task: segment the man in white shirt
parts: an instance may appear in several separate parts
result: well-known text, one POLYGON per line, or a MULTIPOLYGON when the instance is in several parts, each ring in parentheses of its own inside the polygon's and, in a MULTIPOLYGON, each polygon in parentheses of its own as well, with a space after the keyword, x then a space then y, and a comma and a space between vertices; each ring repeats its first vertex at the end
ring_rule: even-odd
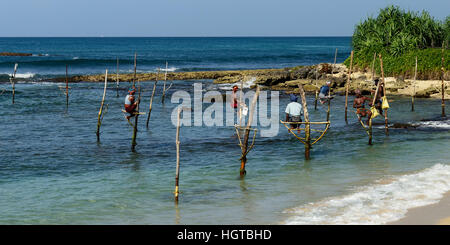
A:
MULTIPOLYGON (((290 99, 291 101, 287 106, 285 111, 286 115, 286 122, 302 122, 301 118, 302 110, 302 105, 299 103, 297 101, 298 97, 293 94, 290 94, 290 99)), ((291 124, 291 128, 296 128, 300 125, 298 124, 291 124)))
POLYGON ((125 101, 124 108, 125 106, 125 111, 129 113, 129 116, 125 116, 128 121, 131 117, 135 116, 137 105, 139 102, 140 101, 135 101, 135 99, 134 95, 136 91, 135 87, 133 87, 128 90, 129 94, 126 96, 125 101))

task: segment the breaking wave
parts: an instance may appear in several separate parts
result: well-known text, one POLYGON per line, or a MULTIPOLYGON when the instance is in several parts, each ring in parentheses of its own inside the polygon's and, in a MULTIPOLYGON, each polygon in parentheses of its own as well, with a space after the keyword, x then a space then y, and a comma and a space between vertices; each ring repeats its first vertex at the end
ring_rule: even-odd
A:
POLYGON ((418 172, 411 174, 393 177, 389 179, 383 179, 372 185, 363 187, 356 192, 348 195, 329 198, 315 203, 311 203, 284 211, 284 213, 288 213, 294 215, 283 223, 292 225, 305 224, 364 224, 368 225, 379 224, 383 224, 398 220, 404 217, 408 209, 437 203, 450 188, 450 165, 440 164, 436 165, 418 172))
MULTIPOLYGON (((30 73, 26 72, 28 73, 22 73, 24 74, 18 73, 15 74, 15 78, 31 78, 35 76, 35 74, 34 73, 30 73)), ((8 74, 8 76, 12 76, 12 74, 8 74)))

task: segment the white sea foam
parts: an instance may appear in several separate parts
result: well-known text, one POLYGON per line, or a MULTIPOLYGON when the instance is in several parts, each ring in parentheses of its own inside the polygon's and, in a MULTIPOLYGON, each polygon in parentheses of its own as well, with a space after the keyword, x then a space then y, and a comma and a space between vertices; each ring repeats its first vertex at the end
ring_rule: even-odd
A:
POLYGON ((78 60, 80 58, 77 56, 72 58, 74 59, 72 60, 78 60))
MULTIPOLYGON (((16 73, 15 76, 15 78, 31 78, 36 74, 32 73, 26 73, 20 74, 22 73, 16 73)), ((14 74, 9 74, 7 75, 11 76, 14 74)))
POLYGON ((46 53, 47 54, 32 54, 33 57, 40 57, 45 56, 46 57, 50 55, 46 53))
MULTIPOLYGON (((232 87, 236 85, 237 86, 240 88, 241 87, 241 83, 239 82, 231 84, 224 84, 220 86, 219 85, 219 89, 226 90, 232 90, 232 87)), ((256 81, 256 77, 251 77, 251 78, 243 82, 243 88, 249 88, 254 85, 255 81, 256 81)))
MULTIPOLYGON (((167 70, 167 72, 173 72, 177 70, 179 68, 173 67, 169 67, 166 69, 164 68, 159 69, 163 72, 165 72, 167 70)), ((156 71, 158 70, 157 68, 156 71)))
MULTIPOLYGON (((156 68, 152 70, 143 70, 137 69, 136 72, 139 73, 156 73, 158 72, 158 68, 156 68)), ((167 72, 173 72, 179 69, 175 67, 170 67, 167 69, 167 72)), ((124 72, 133 73, 134 73, 134 69, 129 69, 124 72)), ((166 70, 165 68, 160 68, 160 73, 164 73, 166 70)))
POLYGON ((36 82, 31 82, 30 84, 41 86, 57 86, 55 85, 61 86, 65 86, 65 82, 45 82, 40 81, 36 82))
MULTIPOLYGON (((439 121, 426 121, 416 122, 418 121, 411 122, 407 122, 410 124, 414 126, 417 126, 423 129, 424 128, 446 129, 450 129, 450 120, 443 120, 439 121)), ((384 129, 385 125, 383 124, 380 124, 372 126, 377 129, 384 129)), ((392 127, 393 125, 394 124, 389 124, 389 127, 392 127)), ((394 129, 396 128, 391 128, 394 129)))
POLYGON ((354 193, 347 195, 330 198, 315 203, 311 203, 284 211, 294 215, 283 223, 288 224, 383 224, 398 220, 406 215, 408 209, 437 203, 450 188, 450 165, 437 164, 417 173, 394 177, 390 179, 383 179, 370 186, 363 187, 354 193))
POLYGON ((450 120, 445 120, 447 121, 428 121, 420 122, 420 124, 418 124, 422 127, 427 127, 443 129, 450 129, 450 120))

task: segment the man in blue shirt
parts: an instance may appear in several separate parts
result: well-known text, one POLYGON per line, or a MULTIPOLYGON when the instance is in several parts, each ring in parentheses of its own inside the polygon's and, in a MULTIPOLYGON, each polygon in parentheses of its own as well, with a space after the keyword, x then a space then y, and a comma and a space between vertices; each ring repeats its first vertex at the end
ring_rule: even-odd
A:
POLYGON ((323 104, 333 98, 333 97, 330 96, 330 92, 331 82, 329 81, 327 81, 326 84, 321 87, 319 93, 319 97, 321 104, 323 104))

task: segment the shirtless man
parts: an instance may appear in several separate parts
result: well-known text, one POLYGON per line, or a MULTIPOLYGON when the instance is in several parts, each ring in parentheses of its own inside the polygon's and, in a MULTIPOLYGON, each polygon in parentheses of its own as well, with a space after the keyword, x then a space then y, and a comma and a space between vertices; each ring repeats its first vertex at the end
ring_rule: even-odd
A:
POLYGON ((372 115, 372 113, 370 110, 370 109, 365 108, 365 103, 366 101, 370 102, 367 104, 370 106, 372 105, 371 100, 371 99, 367 97, 362 95, 360 90, 358 88, 355 92, 356 94, 356 98, 354 99, 353 108, 356 108, 357 110, 357 114, 360 120, 362 116, 363 117, 366 117, 367 115, 367 124, 369 124, 370 119, 372 115))

